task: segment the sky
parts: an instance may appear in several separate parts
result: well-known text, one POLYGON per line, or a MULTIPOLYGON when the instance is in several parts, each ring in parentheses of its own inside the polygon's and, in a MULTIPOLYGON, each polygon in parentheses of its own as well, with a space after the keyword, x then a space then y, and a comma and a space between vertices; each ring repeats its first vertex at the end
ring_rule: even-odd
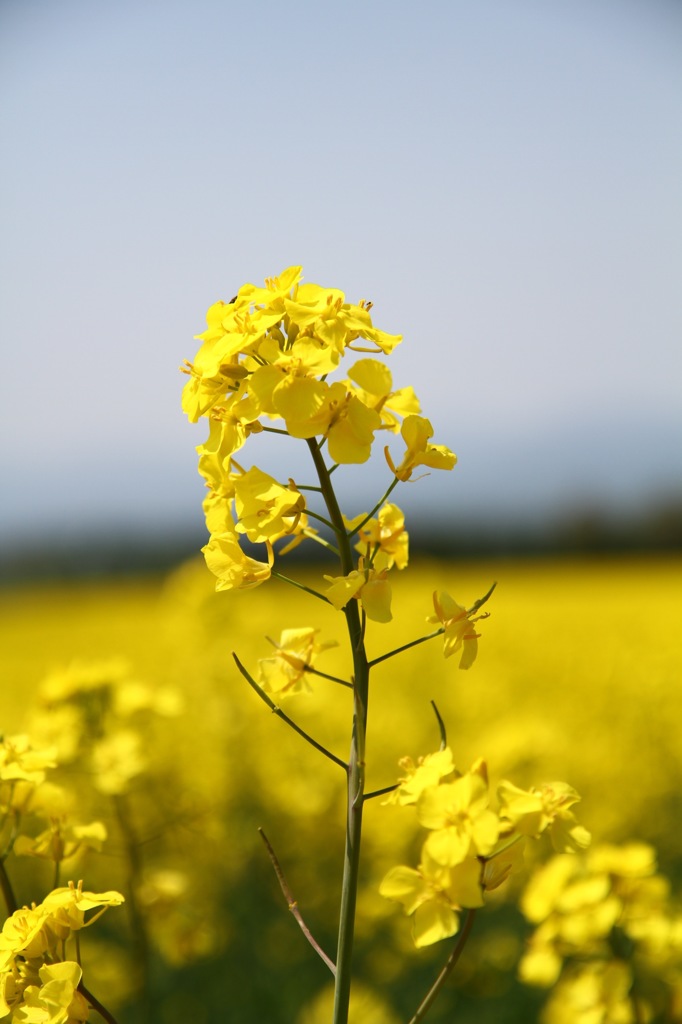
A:
MULTIPOLYGON (((64 534, 161 533, 202 524, 195 446, 204 440, 204 425, 189 425, 180 410, 181 360, 193 357, 208 306, 293 264, 302 264, 306 280, 343 289, 349 301, 372 299, 374 324, 405 339, 390 361, 395 385, 413 384, 439 441, 459 454, 453 474, 434 474, 399 500, 410 508, 447 520, 539 521, 591 505, 616 512, 643 507, 682 492, 682 4, 660 0, 462 0, 231 3, 227 0, 1 0, 0 16, 0 331, 4 385, 0 414, 2 449, 0 530, 7 545, 64 534)), ((375 469, 346 475, 353 512, 374 503, 375 469)))

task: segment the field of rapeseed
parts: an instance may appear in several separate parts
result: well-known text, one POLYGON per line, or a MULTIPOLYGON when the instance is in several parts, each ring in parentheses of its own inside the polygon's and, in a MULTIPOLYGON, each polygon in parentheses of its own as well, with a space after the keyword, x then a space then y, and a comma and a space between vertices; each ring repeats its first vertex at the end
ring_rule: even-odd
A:
MULTIPOLYGON (((20 906, 39 901, 52 887, 81 879, 91 894, 124 893, 126 903, 112 906, 80 942, 89 989, 123 1021, 269 1021, 314 1024, 328 1019, 329 976, 304 939, 288 911, 257 828, 265 829, 302 913, 323 948, 332 948, 343 846, 344 786, 338 772, 265 707, 237 671, 231 653, 253 668, 273 651, 265 638, 310 623, 310 598, 276 581, 251 592, 217 594, 202 560, 180 567, 166 579, 55 584, 3 592, 0 709, 5 737, 29 734, 36 750, 58 748, 57 767, 44 769, 45 780, 25 807, 21 839, 4 861, 20 906), (56 873, 53 855, 57 835, 63 846, 56 873)), ((376 668, 372 683, 370 731, 367 739, 368 791, 392 785, 400 773, 398 759, 437 750, 439 735, 430 700, 438 706, 456 762, 464 767, 485 756, 493 792, 504 778, 522 787, 561 778, 580 792, 579 819, 593 835, 593 848, 636 840, 656 848, 659 869, 679 892, 682 875, 682 714, 679 561, 630 560, 589 563, 417 564, 394 584, 395 618, 368 637, 370 658, 423 633, 433 587, 449 588, 469 603, 498 581, 490 618, 480 625, 479 657, 471 672, 459 673, 436 639, 376 668)), ((418 855, 417 827, 408 809, 373 800, 364 825, 365 862, 359 895, 357 1021, 385 1024, 407 1019, 445 958, 439 944, 415 951, 408 916, 377 892, 387 870, 418 855)), ((538 920, 537 907, 526 921, 517 905, 533 865, 487 897, 458 967, 430 1014, 432 1020, 490 1021, 537 1020, 548 989, 518 981, 518 964, 526 950, 526 976, 548 968, 528 941, 538 920)), ((285 711, 329 749, 345 757, 348 692, 323 678, 310 677, 312 690, 289 698, 285 711)), ((679 982, 680 924, 672 926, 658 980, 671 993, 679 982)), ((343 645, 321 653, 316 665, 331 676, 348 674, 343 645)), ((342 639, 339 613, 322 605, 315 614, 325 640, 342 639)), ((548 1020, 583 1020, 565 999, 548 1020)), ((680 1020, 679 994, 668 1006, 661 1020, 680 1020)), ((601 891, 593 909, 614 900, 601 891)), ((658 901, 670 901, 659 882, 658 901)))
POLYGON ((230 301, 212 304, 194 361, 184 361, 183 409, 192 423, 206 418, 209 436, 198 448, 208 540, 204 565, 181 567, 156 594, 149 585, 52 590, 10 595, 5 733, 0 744, 0 885, 7 913, 0 938, 0 1015, 13 1024, 77 1024, 94 1014, 116 1024, 113 1008, 130 1022, 200 1021, 389 1024, 450 1018, 503 1023, 538 1016, 542 1024, 629 1024, 682 1019, 682 920, 664 870, 679 875, 679 681, 680 654, 674 567, 649 563, 488 568, 435 562, 406 573, 410 547, 404 514, 388 497, 432 471, 452 471, 458 457, 439 442, 411 386, 396 387, 384 360, 403 339, 373 325, 370 301, 347 302, 342 291, 301 282, 303 268, 293 265, 261 287, 246 283, 230 301), (343 514, 345 469, 369 462, 373 447, 385 456, 363 513, 343 514), (302 543, 327 553, 326 571, 285 560, 302 543), (308 453, 304 479, 293 480, 284 464, 292 442, 308 453), (246 461, 270 451, 277 477, 246 461))

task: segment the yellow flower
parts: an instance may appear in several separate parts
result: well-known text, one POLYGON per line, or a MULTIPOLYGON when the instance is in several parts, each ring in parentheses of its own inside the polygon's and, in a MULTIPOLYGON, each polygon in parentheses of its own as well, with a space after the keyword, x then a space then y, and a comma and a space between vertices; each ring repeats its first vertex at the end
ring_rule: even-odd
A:
POLYGON ((503 821, 509 822, 519 834, 537 837, 548 828, 553 846, 559 852, 575 851, 587 847, 590 842, 590 834, 578 823, 569 808, 580 800, 578 793, 566 783, 556 782, 525 791, 505 780, 498 788, 498 797, 501 807, 500 814, 503 821))
POLYGON ((475 908, 483 905, 481 881, 481 863, 475 858, 469 858, 454 867, 446 868, 434 861, 425 853, 417 870, 402 865, 391 869, 380 884, 379 891, 384 897, 401 903, 407 915, 413 915, 412 939, 417 947, 423 947, 449 937, 459 930, 459 910, 463 907, 475 908))
POLYGON ((202 548, 207 566, 217 578, 216 591, 235 589, 253 589, 270 578, 274 557, 271 546, 268 545, 268 563, 263 563, 246 555, 240 548, 236 534, 229 532, 221 534, 215 534, 211 536, 209 543, 202 548))
POLYGON ((405 516, 395 504, 386 503, 381 508, 376 519, 373 518, 365 522, 366 515, 360 515, 351 520, 343 519, 349 533, 353 533, 360 524, 365 523, 358 532, 359 540, 355 548, 369 559, 374 555, 372 563, 377 570, 390 569, 395 565, 399 570, 404 568, 408 562, 409 537, 405 528, 405 516))
POLYGON ((472 855, 487 856, 493 849, 499 836, 499 820, 497 815, 488 808, 488 792, 486 780, 478 771, 471 771, 450 783, 442 783, 424 790, 417 801, 417 815, 421 824, 431 831, 423 849, 436 863, 450 868, 472 855))
POLYGON ((5 920, 0 937, 0 961, 8 953, 12 955, 20 954, 29 959, 40 958, 50 945, 50 936, 46 928, 46 914, 40 906, 31 908, 24 907, 17 910, 5 920))
POLYGON ((461 655, 459 665, 459 669, 468 669, 476 659, 478 646, 477 641, 480 634, 476 633, 473 625, 474 621, 464 607, 458 605, 450 595, 445 592, 434 592, 433 601, 436 615, 426 618, 430 622, 440 622, 444 628, 444 656, 447 658, 461 650, 461 655))
POLYGON ((404 420, 401 429, 401 434, 407 446, 403 459, 396 469, 387 447, 385 451, 386 459, 392 471, 399 480, 404 481, 409 479, 414 469, 421 465, 436 469, 452 470, 458 457, 445 446, 429 444, 429 438, 433 436, 433 429, 429 420, 417 415, 409 415, 404 420))
POLYGON ((38 909, 49 919, 49 926, 61 938, 67 938, 69 931, 79 930, 89 925, 108 907, 121 905, 126 900, 122 894, 113 890, 100 893, 82 890, 82 880, 76 885, 72 882, 67 886, 54 889, 47 895, 38 909), (85 914, 91 910, 100 910, 87 921, 85 914))
POLYGON ((379 572, 372 568, 363 569, 363 559, 360 559, 360 567, 346 576, 334 577, 325 575, 324 579, 331 583, 325 595, 331 604, 340 611, 354 598, 360 600, 367 617, 378 622, 389 622, 392 618, 391 607, 391 588, 386 579, 386 569, 379 572))
POLYGON ((67 961, 58 963, 42 965, 39 970, 40 986, 30 985, 24 989, 22 1004, 14 1009, 12 1020, 18 1024, 76 1024, 89 1020, 89 1006, 84 996, 77 990, 82 974, 82 969, 76 962, 67 961))
POLYGON ((103 793, 120 794, 126 790, 131 780, 145 770, 146 761, 141 751, 141 736, 133 729, 118 729, 105 736, 94 745, 92 752, 93 785, 103 793))
POLYGON ((278 383, 273 392, 273 405, 277 412, 284 420, 290 436, 301 438, 323 436, 328 439, 329 453, 334 462, 346 464, 366 462, 370 455, 375 430, 381 425, 381 418, 374 410, 367 407, 340 382, 329 385, 325 381, 289 374, 278 383))
POLYGON ((56 767, 56 748, 39 751, 33 749, 29 737, 24 734, 5 737, 0 743, 0 781, 15 782, 20 780, 37 784, 43 781, 45 777, 45 769, 56 767))
POLYGON ((547 1024, 634 1024, 635 1020, 651 1020, 650 1008, 645 1001, 638 998, 639 1016, 634 1015, 631 994, 633 979, 630 967, 619 959, 604 963, 575 964, 559 981, 543 1011, 543 1021, 547 1024))
POLYGON ((310 688, 306 678, 306 670, 311 667, 317 654, 337 645, 336 641, 318 643, 315 639, 318 629, 311 628, 283 629, 279 643, 274 644, 277 653, 271 658, 259 659, 260 677, 261 685, 266 692, 281 695, 291 695, 310 688))
POLYGON ((423 947, 454 935, 459 929, 459 908, 452 905, 446 894, 432 883, 423 871, 403 866, 398 866, 390 870, 380 884, 379 891, 382 896, 402 904, 407 915, 414 915, 412 935, 416 946, 423 947))
POLYGON ((364 404, 378 412, 381 416, 383 427, 394 432, 399 431, 401 419, 409 415, 418 414, 420 410, 419 402, 413 388, 409 386, 397 391, 392 391, 392 377, 390 369, 383 363, 375 359, 359 359, 348 371, 351 389, 364 404))
POLYGON ((50 827, 34 838, 22 835, 18 837, 14 845, 14 853, 20 856, 33 856, 50 860, 57 863, 70 858, 82 849, 90 848, 99 851, 107 837, 106 828, 102 822, 96 821, 86 825, 68 825, 57 819, 52 819, 50 827))
POLYGON ((235 497, 235 505, 238 519, 236 527, 237 532, 246 534, 251 543, 262 543, 266 541, 274 541, 294 530, 305 508, 305 498, 295 488, 282 486, 273 478, 255 466, 234 481, 235 497))
POLYGON ((390 804, 397 804, 402 806, 415 804, 423 791, 428 788, 437 785, 444 778, 452 774, 455 770, 451 748, 446 748, 419 758, 416 766, 410 757, 405 757, 400 760, 399 765, 406 773, 405 777, 400 779, 397 789, 390 793, 383 803, 390 804))

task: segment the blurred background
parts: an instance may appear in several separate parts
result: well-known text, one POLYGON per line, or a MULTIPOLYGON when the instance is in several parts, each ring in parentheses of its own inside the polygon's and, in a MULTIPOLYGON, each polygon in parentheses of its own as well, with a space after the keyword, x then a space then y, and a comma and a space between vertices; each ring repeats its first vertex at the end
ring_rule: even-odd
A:
POLYGON ((675 2, 496 0, 402 3, 143 0, 3 0, 0 10, 0 115, 4 157, 0 169, 3 372, 2 565, 11 576, 173 561, 203 542, 202 483, 196 474, 194 446, 204 440, 204 425, 189 426, 180 411, 181 359, 193 357, 208 305, 299 262, 308 280, 344 289, 350 302, 369 297, 377 326, 405 337, 391 361, 396 386, 413 383, 437 436, 460 456, 455 474, 434 474, 427 491, 404 498, 414 533, 445 538, 453 551, 554 548, 679 547, 682 498, 682 291, 678 285, 682 253, 682 8, 675 2))

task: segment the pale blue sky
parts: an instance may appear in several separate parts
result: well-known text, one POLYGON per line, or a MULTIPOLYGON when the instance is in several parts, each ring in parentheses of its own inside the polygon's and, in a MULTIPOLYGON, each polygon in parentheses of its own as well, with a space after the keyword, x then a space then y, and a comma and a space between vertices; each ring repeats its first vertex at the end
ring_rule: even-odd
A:
POLYGON ((406 500, 465 514, 550 515, 588 499, 618 508, 681 490, 682 465, 682 4, 660 0, 474 0, 344 3, 193 0, 3 0, 0 4, 0 267, 2 347, 3 526, 5 535, 199 523, 202 491, 193 452, 205 429, 188 426, 179 411, 180 361, 192 357, 208 305, 239 287, 302 262, 307 279, 374 300, 375 324, 406 339, 391 361, 396 384, 413 383, 441 441, 461 456, 455 474, 425 483, 406 500))

